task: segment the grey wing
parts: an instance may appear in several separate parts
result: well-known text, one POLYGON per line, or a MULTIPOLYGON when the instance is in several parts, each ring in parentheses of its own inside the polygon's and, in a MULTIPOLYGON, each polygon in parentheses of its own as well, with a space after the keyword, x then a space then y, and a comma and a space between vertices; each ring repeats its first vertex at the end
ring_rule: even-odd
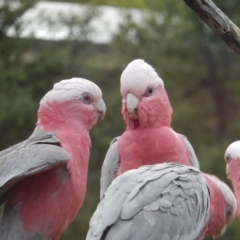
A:
POLYGON ((185 145, 189 152, 189 159, 192 164, 192 166, 198 169, 200 169, 200 167, 198 159, 193 148, 191 144, 188 140, 186 136, 183 135, 178 133, 178 135, 182 138, 185 145))
POLYGON ((29 139, 19 144, 18 147, 16 144, 8 153, 4 154, 0 157, 0 197, 11 187, 23 178, 34 174, 51 168, 57 165, 66 163, 69 159, 69 153, 64 149, 60 146, 60 142, 56 136, 56 135, 50 133, 43 130, 36 130, 29 138, 29 139))
POLYGON ((152 166, 145 166, 135 170, 131 170, 124 173, 113 181, 113 182, 106 192, 104 197, 98 206, 90 222, 90 227, 86 240, 108 240, 112 239, 119 240, 163 240, 168 239, 189 240, 200 239, 203 233, 209 217, 209 208, 210 202, 208 189, 205 180, 199 171, 193 168, 173 163, 159 164, 152 166))
POLYGON ((26 141, 22 141, 24 142, 21 142, 12 146, 10 146, 10 147, 6 149, 1 151, 0 154, 0 158, 5 155, 19 148, 23 145, 24 145, 26 141))
POLYGON ((120 156, 118 150, 118 141, 120 137, 115 137, 111 142, 103 163, 101 171, 100 186, 100 199, 101 199, 111 183, 115 178, 120 166, 120 156))
POLYGON ((26 140, 24 141, 9 147, 10 148, 5 149, 0 152, 0 158, 9 153, 15 150, 22 148, 25 144, 29 145, 30 144, 41 143, 56 144, 60 142, 60 141, 56 136, 56 135, 50 132, 48 132, 42 129, 38 129, 36 128, 32 135, 26 140))

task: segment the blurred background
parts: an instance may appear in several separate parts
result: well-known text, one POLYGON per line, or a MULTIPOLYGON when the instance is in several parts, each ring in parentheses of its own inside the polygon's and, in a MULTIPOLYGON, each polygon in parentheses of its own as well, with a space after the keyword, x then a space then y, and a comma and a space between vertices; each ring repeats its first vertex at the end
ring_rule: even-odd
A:
MULTIPOLYGON (((0 0, 0 150, 4 149, 27 138, 32 132, 35 126, 37 109, 40 99, 57 81, 77 76, 89 79, 99 85, 103 92, 103 97, 107 106, 107 114, 103 121, 99 120, 98 124, 91 130, 92 146, 87 191, 85 202, 77 217, 60 240, 85 239, 89 221, 99 201, 99 186, 100 172, 103 160, 112 138, 123 133, 125 126, 121 114, 121 98, 119 88, 119 81, 121 73, 128 63, 134 59, 139 58, 143 59, 153 66, 164 81, 173 108, 172 125, 173 129, 187 136, 194 148, 201 164, 201 170, 214 174, 230 185, 225 173, 224 153, 228 145, 232 142, 240 139, 240 128, 239 124, 240 114, 240 56, 223 43, 221 39, 212 32, 183 1, 171 0, 135 0, 131 1, 121 0, 72 0, 56 1, 16 0, 0 0)), ((240 27, 240 1, 234 0, 223 1, 215 0, 216 5, 233 20, 240 27)), ((238 240, 240 233, 239 222, 235 219, 221 239, 226 240, 238 240)))

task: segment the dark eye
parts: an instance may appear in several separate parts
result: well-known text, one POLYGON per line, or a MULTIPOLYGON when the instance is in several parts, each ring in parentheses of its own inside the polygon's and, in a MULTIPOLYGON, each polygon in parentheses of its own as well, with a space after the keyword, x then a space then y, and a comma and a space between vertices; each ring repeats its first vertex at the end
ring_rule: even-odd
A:
POLYGON ((228 220, 231 216, 233 211, 232 208, 233 207, 227 206, 226 211, 226 217, 228 220))
POLYGON ((226 162, 229 163, 230 163, 231 160, 231 156, 228 154, 226 157, 226 162))
POLYGON ((93 102, 93 98, 91 94, 89 93, 83 93, 82 98, 81 98, 84 103, 89 104, 93 102))
POLYGON ((147 87, 147 88, 144 95, 147 96, 149 96, 153 94, 154 90, 154 88, 152 87, 147 87))

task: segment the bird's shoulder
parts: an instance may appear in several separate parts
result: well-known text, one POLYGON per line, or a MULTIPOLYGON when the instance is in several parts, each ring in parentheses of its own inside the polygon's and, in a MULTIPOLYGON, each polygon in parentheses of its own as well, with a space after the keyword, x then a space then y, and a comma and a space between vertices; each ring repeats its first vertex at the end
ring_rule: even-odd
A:
POLYGON ((6 190, 16 184, 17 182, 26 177, 34 174, 54 167, 66 163, 69 159, 69 155, 68 151, 61 147, 61 142, 55 134, 41 129, 36 129, 33 133, 27 140, 8 149, 3 152, 0 157, 0 194, 4 194, 6 190))

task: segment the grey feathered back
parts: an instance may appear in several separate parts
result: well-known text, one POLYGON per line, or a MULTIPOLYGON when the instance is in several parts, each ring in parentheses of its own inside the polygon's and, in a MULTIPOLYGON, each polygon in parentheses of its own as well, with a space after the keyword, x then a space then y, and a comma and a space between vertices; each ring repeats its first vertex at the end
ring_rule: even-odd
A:
POLYGON ((186 136, 178 133, 179 137, 181 137, 185 145, 187 150, 188 150, 189 154, 189 159, 193 167, 198 168, 196 169, 200 169, 200 167, 198 159, 193 148, 191 144, 188 140, 186 136))
POLYGON ((204 229, 209 217, 209 210, 210 202, 208 188, 204 178, 199 170, 194 168, 174 163, 166 163, 150 166, 144 166, 134 170, 127 171, 114 180, 104 195, 102 200, 99 204, 90 222, 90 228, 87 235, 87 240, 171 240, 188 240, 201 239, 204 229))
MULTIPOLYGON (((21 180, 38 172, 42 172, 67 163, 69 159, 69 153, 61 147, 61 142, 54 133, 48 132, 42 129, 36 129, 33 133, 27 140, 13 146, 1 152, 0 153, 0 205, 5 201, 3 197, 6 192, 21 181, 21 180)), ((18 214, 18 205, 13 206, 7 202, 4 207, 1 217, 0 228, 0 240, 46 240, 48 239, 39 233, 32 234, 26 231, 18 214)))
POLYGON ((116 137, 111 141, 109 150, 108 150, 106 155, 102 166, 101 173, 100 186, 101 184, 100 193, 100 198, 101 200, 103 196, 107 189, 111 183, 115 178, 116 174, 117 173, 120 166, 120 156, 118 150, 118 141, 120 137, 116 137))
POLYGON ((64 149, 59 146, 60 142, 55 135, 50 133, 43 130, 37 129, 29 138, 29 139, 25 141, 7 149, 0 153, 0 203, 2 196, 9 188, 13 186, 24 177, 29 176, 37 172, 43 171, 51 168, 57 165, 66 163, 69 159, 69 153, 64 149))

